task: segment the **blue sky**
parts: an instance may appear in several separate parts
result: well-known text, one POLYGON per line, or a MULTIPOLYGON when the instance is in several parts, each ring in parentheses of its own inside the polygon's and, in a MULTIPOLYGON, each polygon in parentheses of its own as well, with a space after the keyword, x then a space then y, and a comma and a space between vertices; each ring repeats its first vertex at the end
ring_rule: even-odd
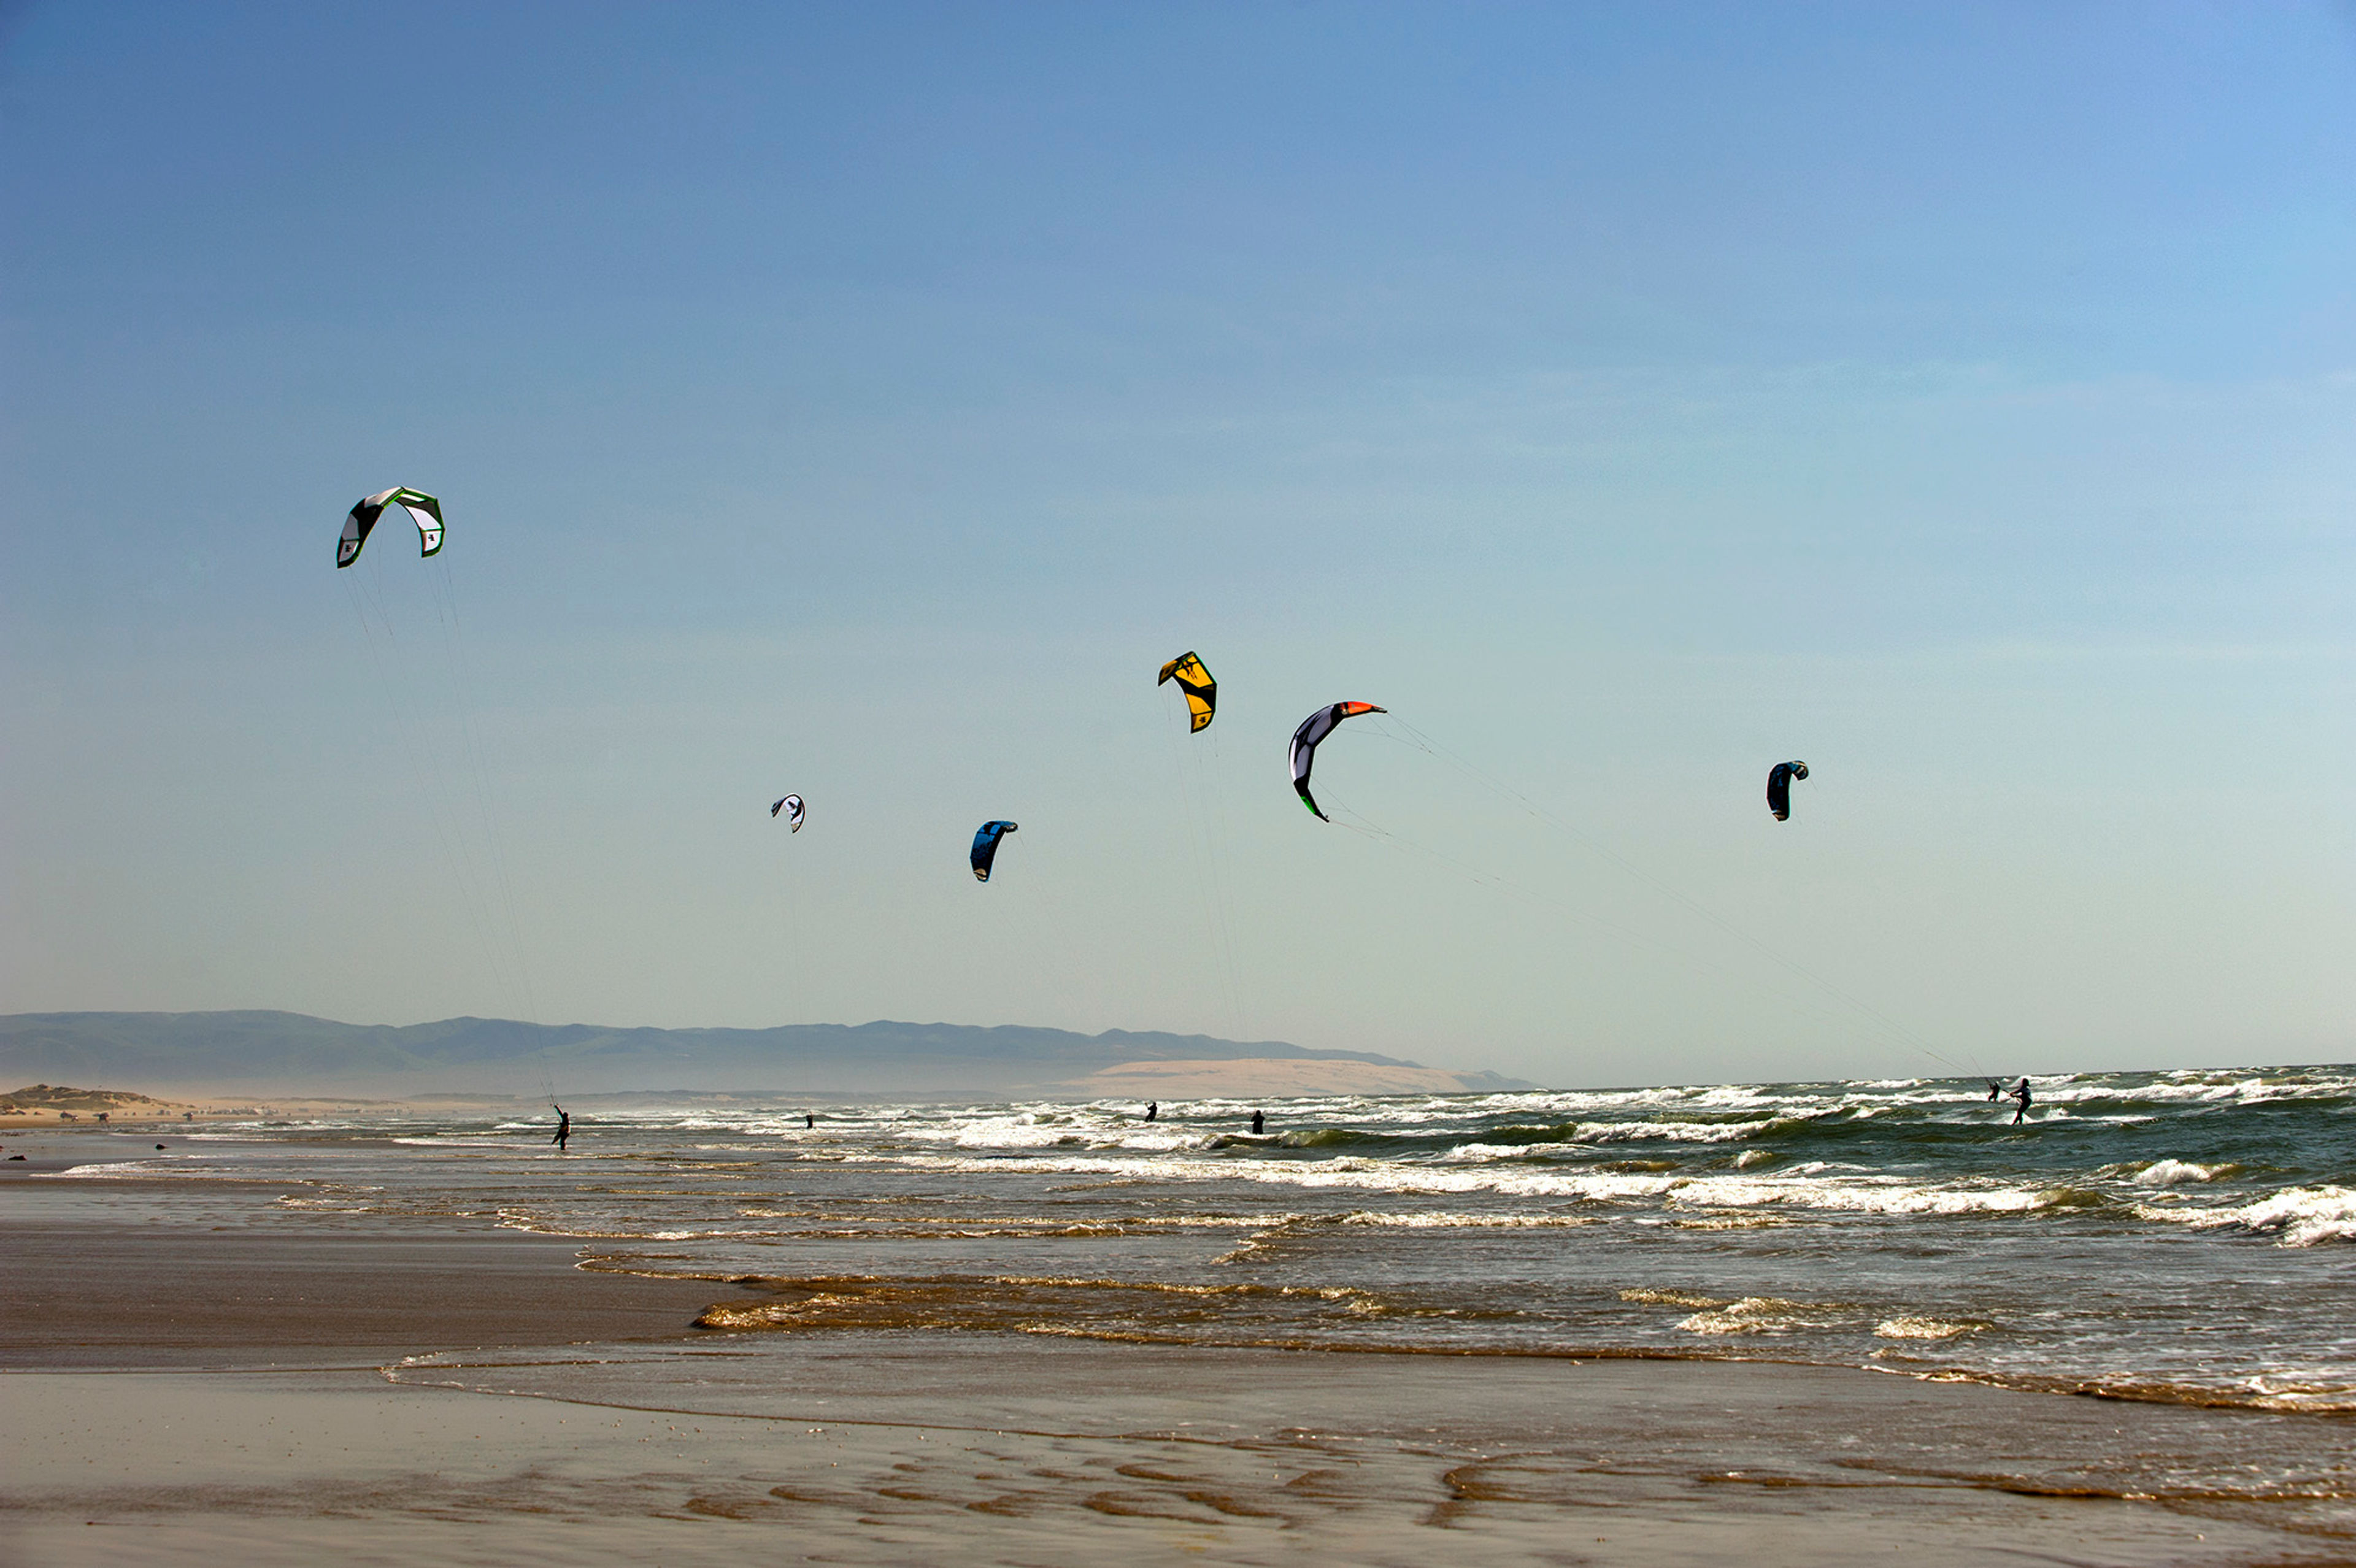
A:
POLYGON ((1925 1071, 1938 1055, 1986 1072, 2345 1058, 2356 997, 2350 784, 2356 388, 2356 21, 2321 5, 1308 5, 1275 6, 39 6, 0 27, 0 1010, 284 1007, 366 1021, 482 1014, 676 1025, 911 1019, 1183 1029, 1382 1051, 1566 1083, 1925 1071), (354 497, 401 482, 444 497, 460 637, 437 641, 429 570, 382 532, 359 567, 396 634, 373 655, 331 548, 354 497), (1313 706, 1379 701, 1485 778, 1369 729, 1330 744, 1319 776, 1389 841, 1314 822, 1285 787, 1284 739, 1313 706), (1222 679, 1221 720, 1190 743, 1154 668, 1192 646, 1222 679), (1784 826, 1759 800, 1766 765, 1796 755, 1815 770, 1784 826), (986 816, 1023 824, 986 890, 962 862, 986 816), (788 788, 811 801, 798 837, 766 816, 788 788))

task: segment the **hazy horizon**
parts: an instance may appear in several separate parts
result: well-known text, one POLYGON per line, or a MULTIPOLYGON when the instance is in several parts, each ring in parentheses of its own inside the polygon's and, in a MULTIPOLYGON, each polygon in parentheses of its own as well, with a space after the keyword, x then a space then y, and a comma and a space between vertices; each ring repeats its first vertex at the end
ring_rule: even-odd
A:
POLYGON ((2344 1061, 2356 1005, 2351 522, 2356 406, 2356 24, 2338 6, 1448 6, 309 8, 31 5, 0 16, 1 329, 0 1012, 267 1008, 397 1024, 468 1016, 694 1028, 891 1019, 1192 1033, 1377 1053, 1567 1086, 2344 1061), (1319 793, 1392 839, 1312 819, 1286 783, 1285 740, 1312 708, 1352 698, 1390 709, 1320 752, 1319 793), (434 563, 391 521, 342 574, 333 540, 354 499, 399 483, 442 497, 449 542, 434 563), (1220 679, 1218 720, 1193 738, 1158 666, 1193 648, 1220 679), (964 863, 976 824, 1019 821, 987 887, 964 863), (1786 824, 1761 800, 1771 763, 1809 762, 1786 824), (767 815, 788 790, 809 804, 799 835, 767 815))

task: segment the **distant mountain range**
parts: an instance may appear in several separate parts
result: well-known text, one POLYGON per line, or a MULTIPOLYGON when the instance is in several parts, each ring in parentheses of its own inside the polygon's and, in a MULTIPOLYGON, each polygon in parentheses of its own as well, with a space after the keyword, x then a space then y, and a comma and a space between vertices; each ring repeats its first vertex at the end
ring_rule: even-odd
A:
POLYGON ((1535 1087, 1494 1073, 1445 1072, 1373 1053, 1309 1050, 1287 1043, 1115 1030, 1091 1036, 1051 1029, 873 1021, 863 1025, 796 1025, 757 1029, 619 1028, 462 1018, 411 1026, 357 1025, 274 1010, 191 1013, 56 1013, 0 1016, 0 1083, 37 1081, 166 1092, 412 1096, 426 1093, 514 1094, 762 1091, 820 1094, 1047 1092, 1125 1093, 1136 1083, 1165 1083, 1168 1093, 1208 1093, 1280 1082, 1343 1093, 1497 1092, 1535 1087))

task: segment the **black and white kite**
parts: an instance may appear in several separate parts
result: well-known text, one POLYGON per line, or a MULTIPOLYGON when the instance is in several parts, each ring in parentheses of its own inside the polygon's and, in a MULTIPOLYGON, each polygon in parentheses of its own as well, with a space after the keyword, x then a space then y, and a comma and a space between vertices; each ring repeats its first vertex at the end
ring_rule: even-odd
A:
POLYGON ((358 558, 368 537, 388 506, 397 505, 405 509, 418 525, 421 539, 421 557, 432 557, 442 549, 444 528, 438 500, 434 496, 410 488, 398 486, 364 498, 354 506, 345 522, 337 547, 337 564, 338 570, 351 565, 358 558))
POLYGON ((1774 764, 1768 778, 1766 793, 1767 802, 1775 819, 1779 821, 1788 820, 1790 812, 1790 784, 1796 780, 1805 780, 1810 774, 1805 762, 1794 761, 1774 764))

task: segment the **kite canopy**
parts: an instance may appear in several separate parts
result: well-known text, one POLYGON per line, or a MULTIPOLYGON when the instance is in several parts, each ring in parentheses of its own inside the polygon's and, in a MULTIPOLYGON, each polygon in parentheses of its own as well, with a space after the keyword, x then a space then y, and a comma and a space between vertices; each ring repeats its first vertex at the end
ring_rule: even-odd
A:
POLYGON ((1344 720, 1365 714, 1386 712, 1382 708, 1365 702, 1347 701, 1335 703, 1312 712, 1297 729, 1290 743, 1290 766, 1294 788, 1306 807, 1322 820, 1330 820, 1312 798, 1309 785, 1314 751, 1344 720))
POLYGON ((791 831, 798 833, 803 823, 805 808, 804 803, 800 795, 789 794, 772 805, 773 819, 782 811, 787 813, 791 831))
POLYGON ((1805 780, 1810 771, 1804 762, 1794 761, 1775 764, 1769 774, 1766 792, 1767 802, 1776 820, 1788 820, 1790 808, 1790 784, 1795 780, 1805 780))
POLYGON ((356 504, 346 519, 337 547, 337 568, 348 567, 357 560, 369 535, 388 505, 397 505, 406 509, 417 524, 421 538, 421 557, 433 557, 442 547, 444 529, 437 497, 412 489, 398 486, 364 498, 356 504))
POLYGON ((983 823, 976 833, 970 851, 970 864, 977 880, 984 882, 988 880, 1001 840, 1005 835, 1018 830, 1018 825, 1011 821, 993 820, 983 823))
POLYGON ((1186 697, 1191 714, 1191 732, 1200 732, 1212 722, 1215 705, 1216 683, 1195 652, 1189 651, 1162 666, 1157 686, 1176 679, 1186 697))

